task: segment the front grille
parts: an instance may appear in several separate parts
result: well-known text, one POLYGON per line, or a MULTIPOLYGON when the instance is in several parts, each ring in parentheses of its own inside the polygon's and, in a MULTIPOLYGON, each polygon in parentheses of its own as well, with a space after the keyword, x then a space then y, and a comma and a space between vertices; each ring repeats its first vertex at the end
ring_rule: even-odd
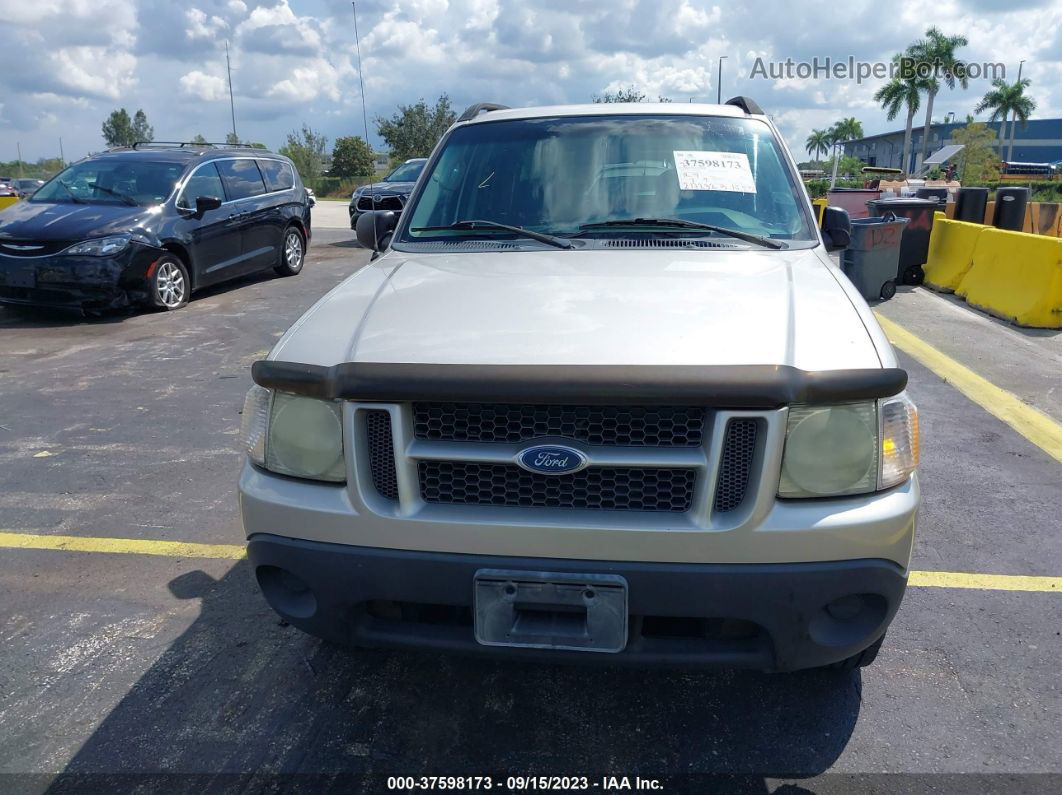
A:
POLYGON ((487 464, 457 461, 421 461, 418 468, 422 497, 428 503, 447 504, 569 508, 662 512, 687 512, 692 504, 696 470, 685 468, 592 467, 572 474, 552 476, 533 473, 511 464, 487 464))
POLYGON ((400 212, 404 206, 404 200, 402 196, 396 195, 380 195, 376 196, 363 196, 359 198, 357 205, 358 211, 387 210, 400 212))
POLYGON ((398 494, 390 412, 379 410, 364 411, 367 444, 368 448, 370 469, 374 488, 382 497, 393 500, 397 499, 398 494))
POLYGON ((755 419, 733 419, 728 422, 725 435, 714 502, 714 511, 719 512, 728 512, 736 509, 744 502, 755 456, 759 424, 755 419))
POLYGON ((560 437, 593 445, 647 447, 695 447, 701 444, 706 410, 697 407, 579 406, 553 405, 414 403, 413 407, 415 438, 436 441, 466 441, 504 443, 520 442, 543 437, 560 437))
POLYGON ((39 257, 55 254, 73 245, 76 241, 71 240, 47 241, 12 239, 2 239, 0 243, 0 254, 12 257, 39 257))

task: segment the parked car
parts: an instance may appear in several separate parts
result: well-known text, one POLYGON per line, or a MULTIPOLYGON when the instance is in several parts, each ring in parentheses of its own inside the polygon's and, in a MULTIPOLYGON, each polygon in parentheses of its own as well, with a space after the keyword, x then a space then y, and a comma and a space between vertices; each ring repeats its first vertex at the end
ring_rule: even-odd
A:
POLYGON ((196 289, 267 268, 287 277, 301 272, 311 233, 309 202, 296 169, 288 158, 259 149, 174 144, 115 149, 71 165, 36 191, 31 198, 0 215, 0 302, 97 310, 141 302, 167 311, 182 307, 196 289))
POLYGON ((829 210, 821 234, 793 159, 775 125, 751 100, 738 97, 726 104, 601 104, 508 110, 494 105, 472 106, 443 137, 399 220, 392 211, 363 215, 357 226, 359 241, 379 255, 313 306, 255 366, 243 417, 248 455, 238 485, 249 560, 266 600, 288 623, 335 642, 505 654, 528 660, 587 657, 615 663, 742 666, 770 670, 862 666, 872 662, 905 591, 919 503, 917 411, 905 391, 907 377, 869 307, 827 253, 846 242, 849 225, 844 211, 829 210))
POLYGON ((13 182, 6 182, 0 178, 0 197, 5 198, 20 198, 22 194, 18 188, 13 182))
POLYGON ((349 208, 349 212, 352 230, 356 228, 357 219, 366 211, 381 210, 389 210, 397 213, 401 212, 427 160, 426 158, 411 158, 397 167, 380 181, 358 187, 353 193, 349 208))
POLYGON ((44 180, 29 178, 16 179, 16 186, 25 199, 32 196, 39 188, 45 184, 44 180))

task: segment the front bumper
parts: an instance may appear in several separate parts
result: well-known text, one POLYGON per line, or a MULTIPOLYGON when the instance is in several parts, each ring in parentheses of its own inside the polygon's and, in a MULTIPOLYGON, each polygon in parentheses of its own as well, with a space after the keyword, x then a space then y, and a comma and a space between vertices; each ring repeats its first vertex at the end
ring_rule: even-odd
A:
POLYGON ((892 561, 872 559, 814 563, 741 564, 639 563, 456 554, 379 549, 317 542, 258 533, 250 535, 247 554, 267 600, 280 615, 302 630, 344 645, 420 648, 507 656, 523 660, 696 667, 717 665, 781 671, 828 665, 856 654, 880 638, 899 607, 906 584, 906 571, 892 561), (474 576, 481 569, 621 576, 628 582, 629 627, 627 644, 621 652, 612 654, 485 646, 475 641, 472 616, 474 576), (847 611, 827 610, 837 600, 846 600, 847 611), (852 597, 860 607, 852 614, 852 597))
POLYGON ((79 309, 105 309, 122 307, 146 295, 145 277, 147 269, 160 253, 158 249, 137 243, 131 243, 114 257, 71 256, 60 254, 42 257, 13 257, 0 254, 0 303, 19 305, 79 309))

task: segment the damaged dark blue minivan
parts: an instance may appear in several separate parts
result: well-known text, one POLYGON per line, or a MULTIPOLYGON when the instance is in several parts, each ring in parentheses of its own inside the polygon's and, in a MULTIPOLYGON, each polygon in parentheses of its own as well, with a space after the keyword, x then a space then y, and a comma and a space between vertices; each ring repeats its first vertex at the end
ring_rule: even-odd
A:
POLYGON ((0 303, 98 310, 143 304, 167 311, 181 308, 194 290, 268 268, 286 276, 301 272, 311 233, 310 200, 290 159, 258 148, 175 143, 141 144, 93 156, 73 164, 40 188, 31 198, 0 213, 0 303))

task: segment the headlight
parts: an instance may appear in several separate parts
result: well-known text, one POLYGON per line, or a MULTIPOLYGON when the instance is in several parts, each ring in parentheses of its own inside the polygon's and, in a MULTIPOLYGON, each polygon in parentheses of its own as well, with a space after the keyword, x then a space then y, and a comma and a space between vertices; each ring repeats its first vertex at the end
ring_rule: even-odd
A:
POLYGON ((76 244, 66 249, 63 253, 70 255, 95 256, 106 256, 121 252, 129 243, 131 239, 127 236, 111 236, 86 241, 76 244))
POLYGON ((887 400, 822 406, 799 405, 790 407, 778 494, 782 497, 823 497, 868 493, 900 484, 914 471, 918 462, 918 435, 917 410, 905 394, 887 400))
POLYGON ((340 404, 271 391, 255 385, 248 394, 245 403, 243 421, 243 436, 245 448, 253 462, 274 472, 297 477, 336 482, 345 482, 346 474, 343 445, 342 413, 340 404))

